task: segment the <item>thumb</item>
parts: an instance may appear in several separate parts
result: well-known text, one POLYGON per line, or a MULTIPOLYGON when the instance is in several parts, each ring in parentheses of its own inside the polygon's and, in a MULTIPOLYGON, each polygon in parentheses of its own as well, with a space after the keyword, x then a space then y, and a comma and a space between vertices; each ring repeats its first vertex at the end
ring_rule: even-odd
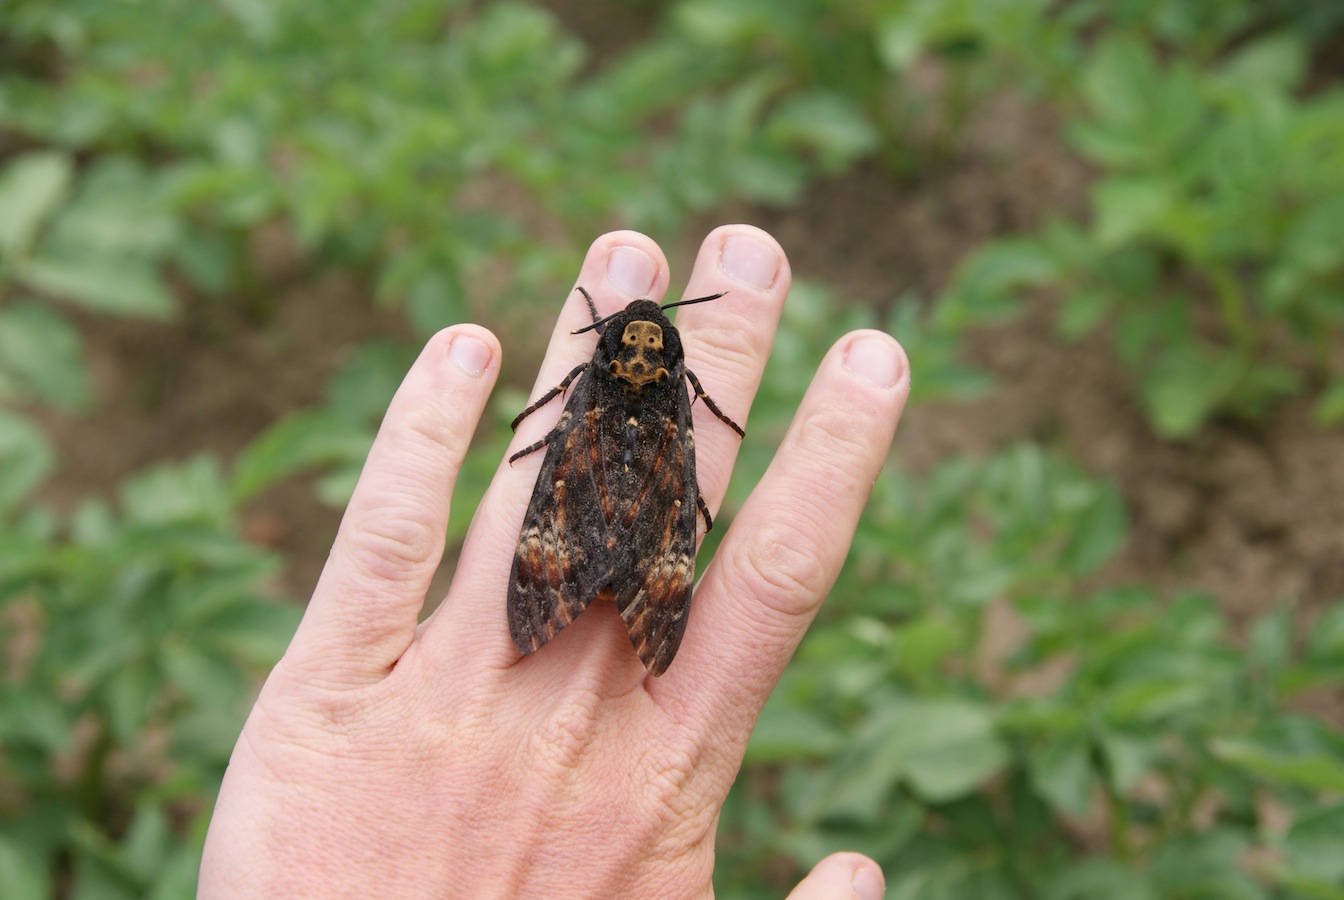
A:
POLYGON ((844 852, 831 855, 821 860, 788 896, 788 900, 882 900, 885 892, 885 882, 880 868, 872 859, 857 853, 844 852))

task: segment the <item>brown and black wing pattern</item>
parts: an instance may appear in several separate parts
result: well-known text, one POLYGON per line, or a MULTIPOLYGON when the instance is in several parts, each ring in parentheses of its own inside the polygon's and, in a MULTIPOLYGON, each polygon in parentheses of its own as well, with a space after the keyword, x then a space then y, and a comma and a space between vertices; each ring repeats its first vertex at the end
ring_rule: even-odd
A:
POLYGON ((522 654, 530 653, 548 642, 600 595, 615 600, 635 649, 651 675, 663 674, 678 649, 685 627, 694 572, 697 502, 693 438, 682 365, 677 364, 669 381, 630 408, 623 391, 592 370, 580 379, 556 427, 547 440, 547 450, 521 531, 509 589, 508 616, 513 643, 522 654))
POLYGON ((524 520, 513 563, 507 604, 510 633, 516 648, 525 655, 541 647, 583 611, 610 579, 611 559, 606 538, 607 527, 598 498, 601 463, 593 437, 603 412, 591 373, 586 373, 575 387, 556 426, 547 439, 548 446, 524 520))
POLYGON ((597 332, 598 342, 591 361, 580 365, 516 417, 514 425, 576 384, 557 425, 545 438, 513 454, 510 463, 546 446, 546 452, 520 535, 508 591, 508 619, 513 642, 522 654, 532 653, 550 640, 597 598, 614 600, 633 645, 650 674, 661 675, 673 660, 684 634, 691 600, 698 514, 712 527, 709 512, 698 492, 688 381, 708 409, 740 436, 743 430, 718 408, 685 365, 680 336, 664 312, 669 308, 718 299, 719 294, 659 306, 649 299, 636 299, 620 311, 601 319, 590 296, 581 287, 594 323, 572 333, 597 332))

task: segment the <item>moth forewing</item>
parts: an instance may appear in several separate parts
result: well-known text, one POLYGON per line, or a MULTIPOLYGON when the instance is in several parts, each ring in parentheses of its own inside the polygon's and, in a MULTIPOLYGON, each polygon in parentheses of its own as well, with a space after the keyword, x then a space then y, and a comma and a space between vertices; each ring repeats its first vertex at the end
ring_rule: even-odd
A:
POLYGON ((546 452, 523 523, 511 573, 506 610, 512 639, 520 653, 530 654, 551 639, 599 596, 615 600, 633 645, 650 674, 662 675, 676 654, 689 616, 696 546, 696 513, 702 510, 707 529, 713 526, 697 484, 688 384, 717 416, 741 435, 743 431, 713 403, 685 364, 680 336, 663 311, 669 307, 713 300, 722 294, 660 306, 648 299, 635 300, 619 312, 600 319, 587 292, 579 288, 587 300, 594 323, 574 333, 598 332, 593 357, 522 412, 513 425, 568 389, 569 394, 558 423, 545 437, 510 457, 510 462, 546 446, 546 452))

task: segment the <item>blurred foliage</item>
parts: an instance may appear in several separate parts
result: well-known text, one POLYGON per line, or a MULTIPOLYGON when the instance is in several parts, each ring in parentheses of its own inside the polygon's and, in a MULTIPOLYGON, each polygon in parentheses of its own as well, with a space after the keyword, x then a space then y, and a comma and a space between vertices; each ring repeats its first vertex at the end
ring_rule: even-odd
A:
POLYGON ((253 672, 276 661, 297 624, 300 607, 281 601, 267 585, 282 560, 243 541, 238 532, 228 479, 208 457, 152 469, 121 485, 115 507, 90 498, 64 521, 25 500, 49 466, 47 446, 14 416, 0 416, 0 453, 5 461, 0 489, 0 642, 6 649, 0 687, 0 876, 6 898, 44 897, 59 883, 67 896, 97 898, 191 895, 208 811, 251 697, 253 672))
MULTIPOLYGON (((671 235, 687 217, 733 200, 790 205, 810 185, 868 159, 909 180, 953 164, 966 126, 1004 89, 1048 103, 1068 143, 1096 169, 1087 217, 989 243, 965 260, 940 298, 898 297, 887 313, 839 306, 819 285, 796 285, 751 420, 726 518, 764 469, 822 351, 849 328, 875 325, 900 336, 912 359, 916 401, 965 399, 992 386, 958 359, 967 332, 1018 313, 1032 291, 1055 302, 1064 340, 1101 330, 1134 373, 1134 389, 1160 435, 1185 438, 1219 415, 1255 422, 1283 398, 1310 395, 1323 426, 1344 420, 1344 109, 1337 84, 1307 75, 1344 28, 1344 7, 1307 0, 673 0, 645 5, 660 25, 631 45, 595 55, 536 4, 454 0, 351 2, 12 0, 0 6, 0 803, 0 884, 6 897, 189 897, 209 806, 257 676, 278 657, 298 617, 270 581, 283 561, 242 539, 238 511, 277 481, 316 468, 318 493, 336 505, 348 496, 380 416, 414 351, 370 342, 330 382, 324 403, 275 423, 227 465, 209 457, 153 468, 61 515, 33 498, 58 461, 32 410, 81 411, 94 400, 80 330, 101 316, 172 317, 182 288, 242 308, 262 327, 275 327, 277 295, 251 253, 258 228, 278 224, 296 237, 308 271, 339 270, 400 309, 418 334, 555 291, 592 235, 616 225, 671 235)), ((1344 684, 1344 616, 1332 609, 1297 636, 1289 608, 1271 610, 1237 635, 1210 598, 1107 585, 1102 567, 1127 537, 1116 490, 1030 444, 981 459, 953 459, 924 476, 883 475, 834 595, 766 709, 721 824, 717 883, 724 896, 774 896, 824 853, 850 846, 874 854, 888 870, 890 897, 1344 897, 1344 749, 1339 732, 1293 709, 1302 693, 1344 684)), ((501 390, 458 497, 448 539, 459 540, 525 397, 501 390)))
POLYGON ((1253 622, 1244 648, 1212 598, 1185 594, 1164 602, 1146 586, 1088 589, 1091 577, 1125 540, 1125 512, 1114 489, 1025 444, 984 460, 954 459, 918 480, 888 472, 879 482, 844 575, 762 715, 720 827, 718 884, 730 896, 777 896, 781 885, 760 886, 761 871, 799 871, 835 848, 858 849, 881 861, 888 876, 888 896, 915 898, 1002 897, 1078 898, 1336 896, 1344 869, 1321 860, 1344 851, 1344 832, 1328 830, 1343 817, 1344 735, 1292 709, 1294 697, 1344 678, 1344 607, 1323 615, 1305 641, 1294 639, 1288 609, 1276 609, 1253 622))
POLYGON ((1008 295, 1025 287, 1046 288, 1058 297, 1058 327, 1063 338, 1075 339, 1107 325, 1117 353, 1135 372, 1137 392, 1156 430, 1167 437, 1188 437, 1220 413, 1256 422, 1281 399, 1312 390, 1321 424, 1344 421, 1344 368, 1340 364, 1344 327, 1344 249, 1334 237, 1344 228, 1344 90, 1335 88, 1300 97, 1308 47, 1290 34, 1277 33, 1251 41, 1203 69, 1184 57, 1162 62, 1152 48, 1126 35, 1100 39, 1077 82, 1077 109, 1067 127, 1071 142, 1100 172, 1090 192, 1091 223, 1054 220, 1037 235, 1001 241, 981 250, 1000 267, 998 289, 1008 295))

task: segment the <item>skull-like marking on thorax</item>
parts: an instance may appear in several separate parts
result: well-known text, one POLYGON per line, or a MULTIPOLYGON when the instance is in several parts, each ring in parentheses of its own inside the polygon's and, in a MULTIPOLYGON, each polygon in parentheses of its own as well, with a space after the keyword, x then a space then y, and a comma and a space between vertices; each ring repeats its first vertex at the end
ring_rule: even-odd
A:
POLYGON ((629 323, 624 330, 621 340, 621 350, 618 356, 611 361, 609 368, 610 374, 626 381, 633 387, 638 388, 651 382, 662 382, 670 376, 667 368, 662 364, 663 336, 661 327, 653 322, 638 320, 629 323))

